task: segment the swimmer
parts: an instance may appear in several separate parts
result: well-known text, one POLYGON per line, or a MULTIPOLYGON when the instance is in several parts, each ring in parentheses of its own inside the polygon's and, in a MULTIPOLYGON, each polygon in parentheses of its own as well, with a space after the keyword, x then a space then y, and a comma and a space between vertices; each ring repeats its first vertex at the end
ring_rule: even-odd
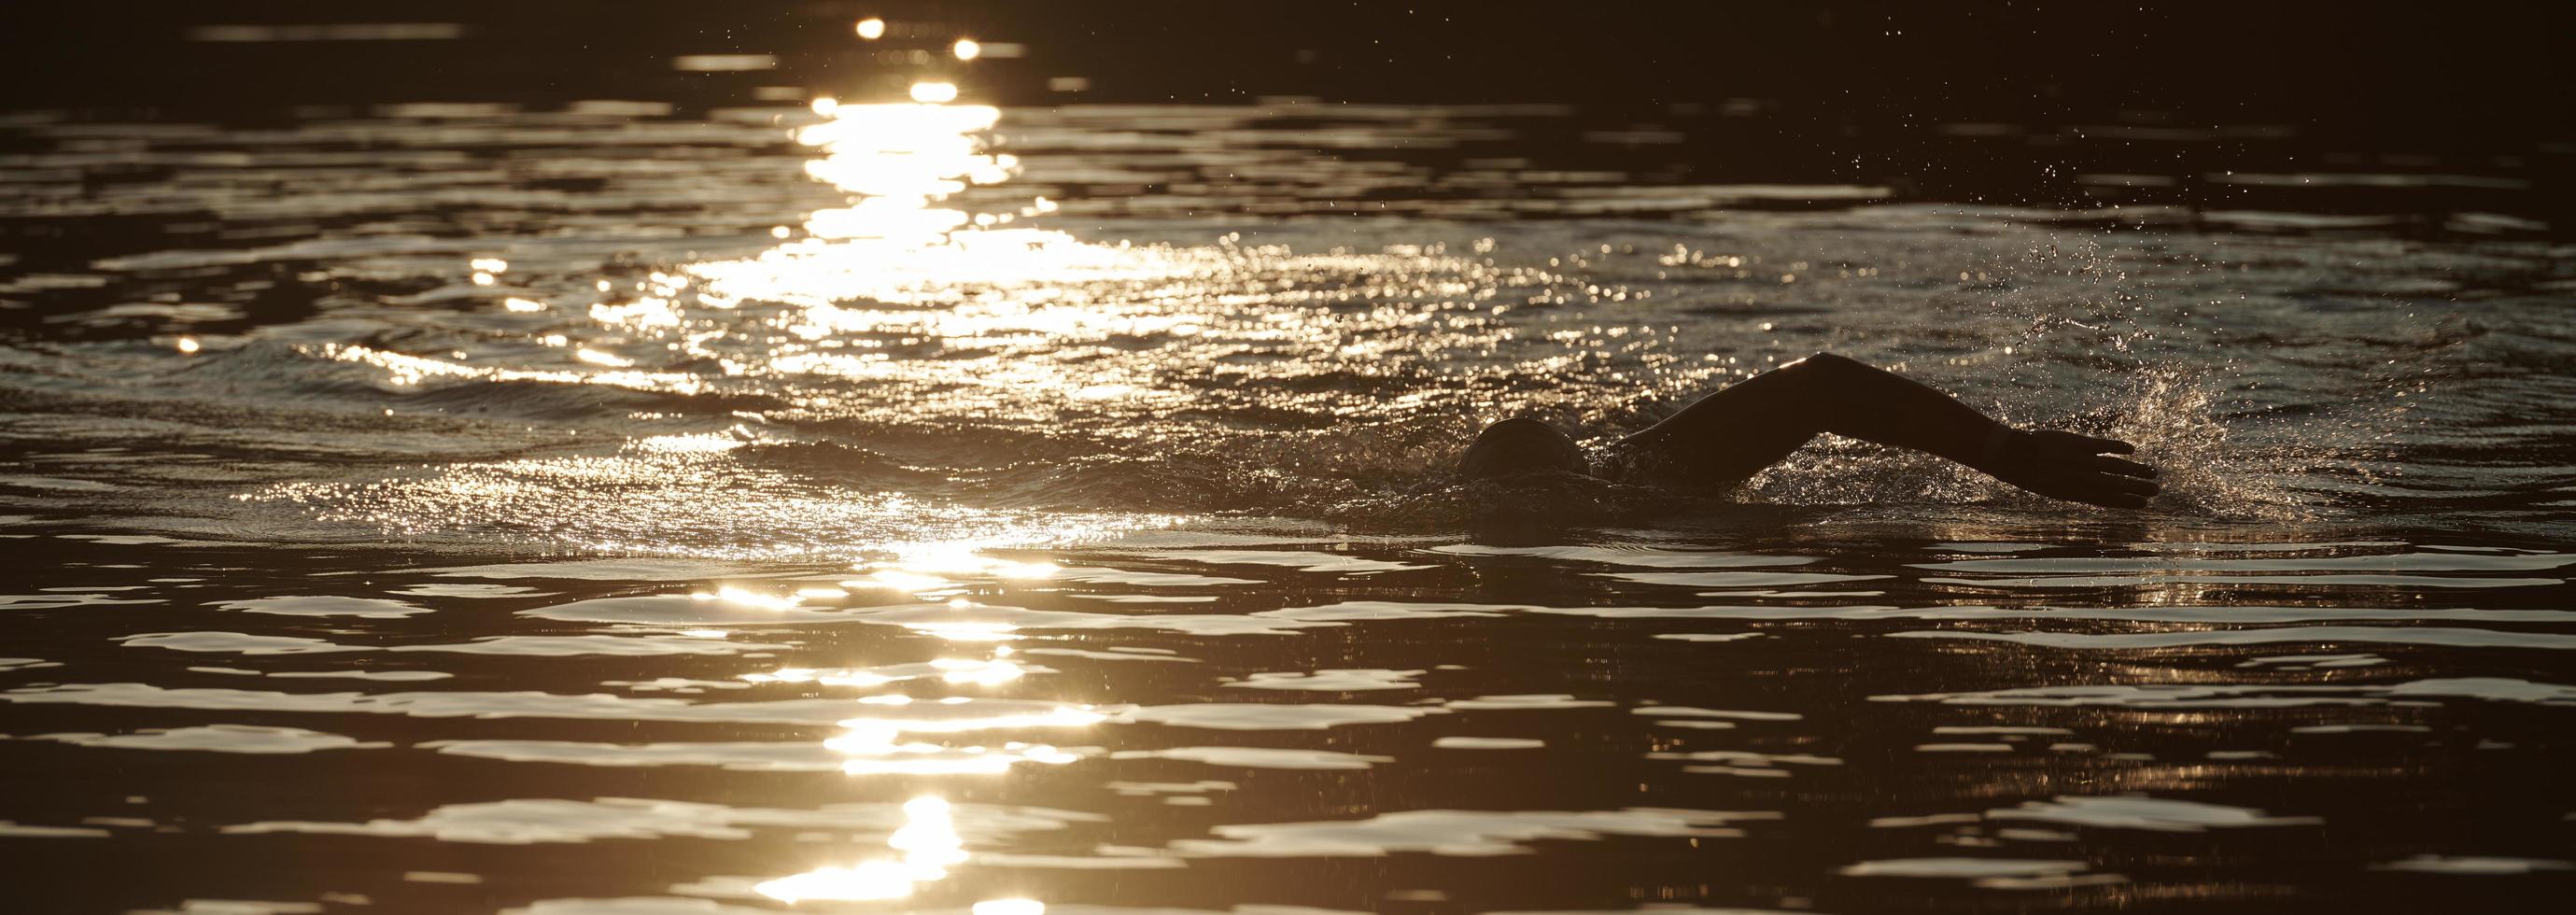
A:
MULTIPOLYGON (((1925 452, 1955 461, 2022 489, 2053 498, 2115 508, 2141 508, 2158 490, 2153 467, 2110 455, 2134 453, 2130 443, 2061 431, 2016 429, 1984 415, 1936 389, 1845 357, 1822 353, 1778 367, 1708 395, 1661 422, 1608 446, 1599 476, 1624 482, 1658 485, 1719 486, 1740 482, 1782 459, 1821 432, 1925 452)), ((1538 421, 1515 417, 1488 426, 1463 455, 1458 472, 1470 481, 1546 472, 1596 474, 1581 448, 1568 436, 1538 421)))

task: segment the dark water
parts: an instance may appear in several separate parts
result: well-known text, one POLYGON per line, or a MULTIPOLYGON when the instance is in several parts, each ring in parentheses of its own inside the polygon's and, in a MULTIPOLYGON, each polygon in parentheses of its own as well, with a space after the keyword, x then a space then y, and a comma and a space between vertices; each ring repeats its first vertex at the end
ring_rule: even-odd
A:
MULTIPOLYGON (((1999 911, 2115 907, 2157 911, 2554 911, 2576 885, 2570 506, 2576 506, 2576 275, 2558 218, 2566 144, 2496 131, 2423 154, 2246 120, 2166 123, 2132 112, 2116 137, 2165 151, 2124 162, 2081 120, 1878 125, 1841 140, 1777 131, 1805 101, 1722 97, 1641 120, 1614 104, 1078 99, 1034 36, 961 64, 942 21, 893 17, 874 70, 819 69, 811 35, 767 64, 648 56, 651 93, 602 95, 338 84, 217 111, 22 105, 0 128, 0 532, 17 556, 0 585, 0 855, 24 911, 694 913, 805 911, 1999 911), (1822 349, 1888 366, 2018 422, 2124 436, 2166 472, 2167 492, 2141 513, 2047 504, 1936 461, 1824 440, 1722 500, 1603 488, 1461 491, 1443 477, 1463 435, 1503 415, 1536 414, 1599 441, 1642 427, 1725 382, 1822 349), (1717 153, 1739 135, 1773 142, 1749 165, 1717 153), (1791 146, 1875 149, 1865 169, 1791 146), (942 79, 966 85, 958 100, 900 101, 942 79)), ((424 16, 393 37, 216 22, 176 30, 187 55, 230 43, 345 63, 473 39, 494 20, 424 16)), ((866 11, 814 8, 841 35, 866 11)))

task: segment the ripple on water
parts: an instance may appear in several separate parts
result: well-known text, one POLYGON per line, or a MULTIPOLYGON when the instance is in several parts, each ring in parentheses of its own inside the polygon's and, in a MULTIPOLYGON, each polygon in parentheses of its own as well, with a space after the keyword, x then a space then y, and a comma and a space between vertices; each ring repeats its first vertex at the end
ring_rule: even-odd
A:
POLYGON ((1201 663, 1200 659, 1168 654, 1145 653, 1136 651, 1095 651, 1083 649, 1048 647, 1018 649, 1018 654, 1077 658, 1102 661, 1158 661, 1188 663, 1201 663))
POLYGON ((1617 704, 1608 700, 1581 699, 1569 694, 1507 694, 1448 700, 1441 703, 1440 708, 1458 711, 1516 711, 1578 709, 1609 707, 1617 704))
POLYGON ((1513 546, 1461 543, 1428 548, 1426 552, 1443 555, 1474 557, 1522 557, 1559 561, 1656 568, 1720 568, 1806 565, 1821 561, 1821 557, 1678 550, 1639 545, 1589 546, 1585 545, 1513 546))
POLYGON ((1353 692, 1420 688, 1421 684, 1410 679, 1425 674, 1423 670, 1353 669, 1327 669, 1310 672, 1263 672, 1251 673, 1241 680, 1224 684, 1230 688, 1339 692, 1353 692))
POLYGON ((1632 709, 1632 714, 1679 718, 1716 718, 1761 721, 1789 721, 1802 720, 1805 716, 1799 713, 1764 711, 1712 709, 1683 706, 1653 705, 1642 705, 1632 709))
POLYGON ((1966 705, 2107 706, 2155 709, 2229 708, 2281 708, 2317 705, 2372 705, 2404 700, 2458 698, 2543 705, 2576 705, 2576 687, 2507 678, 2444 678, 2380 685, 2255 685, 2251 684, 2077 685, 2029 687, 1952 693, 1870 696, 1874 702, 1937 702, 1966 705))
MULTIPOLYGON (((1103 567, 1063 567, 1046 576, 1051 580, 1090 584, 1121 585, 1139 587, 1220 587, 1263 584, 1257 580, 1214 576, 1192 573, 1142 571, 1103 567)), ((1134 600, 1141 596, 1113 596, 1102 599, 1121 599, 1134 600)))
POLYGON ((421 583, 388 593, 407 596, 474 599, 509 598, 515 597, 534 598, 554 596, 531 587, 488 584, 421 583))
POLYGON ((2247 571, 2283 571, 2288 572, 2350 570, 2417 572, 2422 571, 2536 571, 2560 568, 2576 562, 2576 558, 2554 553, 2523 553, 2488 555, 2448 552, 2417 552, 2392 554, 2258 559, 2193 556, 2128 557, 2005 558, 1907 564, 1912 568, 1953 571, 2050 572, 2160 571, 2183 570, 2214 572, 2247 571))
POLYGON ((1889 579, 1891 575, 1767 572, 1701 572, 1697 573, 1597 573, 1602 577, 1643 584, 1695 588, 1770 588, 1842 582, 1889 579))
POLYGON ((269 677, 295 679, 350 679, 381 682, 415 682, 448 679, 454 677, 452 673, 422 670, 369 671, 363 670, 338 670, 334 671, 268 671, 263 674, 269 677))
POLYGON ((254 655, 293 655, 358 652, 420 652, 532 657, 697 655, 702 656, 754 654, 793 647, 783 644, 736 642, 717 637, 672 635, 489 636, 465 643, 376 646, 347 645, 314 638, 211 631, 130 634, 117 640, 128 647, 158 648, 188 652, 254 655))
POLYGON ((1317 606, 1286 608, 1256 612, 1249 615, 1261 618, 1318 623, 1468 618, 1500 616, 1519 608, 1500 605, 1357 600, 1317 606))
POLYGON ((1211 829, 1216 839, 1175 841, 1168 846, 1175 853, 1190 857, 1378 857, 1395 852, 1420 852, 1448 856, 1488 856, 1524 853, 1530 850, 1525 843, 1538 840, 1596 840, 1606 836, 1710 838, 1743 836, 1736 822, 1779 820, 1779 813, 1639 808, 1592 811, 1502 811, 1420 810, 1378 814, 1369 819, 1224 825, 1211 829))
POLYGON ((1218 767, 1305 770, 1364 770, 1380 763, 1394 762, 1393 757, 1323 750, 1246 747, 1197 746, 1150 750, 1120 750, 1111 754, 1111 758, 1119 760, 1148 759, 1166 759, 1190 761, 1218 767))
POLYGON ((1149 553, 1150 558, 1183 560, 1214 565, 1246 565, 1281 566, 1304 572, 1357 575, 1429 569, 1433 566, 1372 559, 1340 553, 1201 549, 1189 551, 1149 553))
POLYGON ((2356 653, 2352 654, 2312 654, 2265 656, 2250 658, 2235 665, 2241 668, 2268 668, 2280 670, 2313 670, 2377 666, 2387 664, 2388 660, 2375 654, 2356 653))
POLYGON ((2140 796, 2111 796, 2079 797, 2061 796, 2048 801, 2028 801, 2017 807, 1986 811, 1986 819, 2039 821, 2082 827, 2136 829, 2167 832, 2202 832, 2216 827, 2221 829, 2323 824, 2324 818, 2309 816, 2268 816, 2262 810, 2209 803, 2140 796))
POLYGON ((795 647, 787 644, 730 641, 720 637, 647 635, 593 635, 575 636, 486 636, 467 643, 391 646, 381 650, 396 652, 427 652, 535 657, 613 656, 632 657, 685 655, 702 656, 757 655, 795 647))
POLYGON ((690 723, 821 725, 861 719, 896 732, 951 732, 960 730, 1040 726, 1077 726, 1099 720, 1100 713, 1052 702, 976 698, 894 705, 828 698, 706 703, 659 697, 625 697, 599 693, 576 695, 524 692, 295 693, 211 688, 175 688, 137 683, 92 683, 32 687, 0 692, 0 703, 312 713, 359 713, 431 718, 615 720, 690 723))
POLYGON ((675 897, 618 897, 614 898, 572 898, 541 900, 526 905, 501 910, 500 915, 775 915, 777 910, 724 904, 712 900, 675 897))
POLYGON ((1546 740, 1529 738, 1485 737, 1453 735, 1437 738, 1432 743, 1433 748, 1441 749, 1494 750, 1515 749, 1534 749, 1546 747, 1546 740))
POLYGON ((109 830, 91 827, 73 827, 23 824, 8 820, 0 820, 0 837, 19 838, 102 838, 114 835, 109 830))
POLYGON ((389 599, 315 595, 309 595, 264 597, 222 602, 211 605, 220 609, 252 613, 297 616, 344 616, 371 619, 396 619, 432 612, 432 608, 389 599))
POLYGON ((1974 887, 1993 889, 2043 890, 2095 884, 2123 882, 2126 878, 2111 874, 2085 874, 2091 867, 2085 862, 2072 860, 1952 857, 1948 858, 1915 858, 1866 861, 1844 867, 1839 872, 1846 876, 1969 880, 1974 887))
POLYGON ((1349 725, 1402 723, 1444 711, 1438 708, 1348 704, 1344 705, 1267 703, 1199 703, 1191 704, 1139 707, 1126 712, 1122 720, 1203 729, 1255 731, 1284 730, 1320 730, 1349 725))
POLYGON ((1301 629, 1344 625, 1331 620, 1304 620, 1256 614, 1126 614, 1032 609, 965 602, 896 605, 840 609, 769 606, 721 599, 709 600, 680 595, 592 599, 519 612, 520 616, 561 621, 685 627, 745 627, 836 624, 888 625, 919 629, 981 628, 1003 634, 1018 629, 1077 630, 1150 630, 1195 635, 1285 635, 1301 629))
POLYGON ((420 743, 416 746, 449 755, 523 763, 551 763, 609 767, 710 766, 730 771, 765 772, 840 772, 851 756, 814 741, 784 742, 725 742, 613 744, 539 740, 449 740, 420 743))
POLYGON ((1831 767, 1844 765, 1843 759, 1809 754, 1777 754, 1740 750, 1705 750, 1688 752, 1652 752, 1645 755, 1650 759, 1683 761, 1694 764, 1681 767, 1682 772, 1696 774, 1717 774, 1764 778, 1785 778, 1791 776, 1793 770, 1785 767, 1831 767))
MULTIPOLYGON (((751 839, 756 828, 838 832, 853 840, 881 841, 907 825, 901 803, 836 804, 806 809, 757 808, 665 800, 608 797, 591 800, 523 799, 442 805, 414 819, 379 819, 362 822, 298 821, 261 821, 221 827, 224 834, 292 833, 430 839, 445 842, 516 845, 680 836, 727 840, 751 839)), ((959 804, 950 809, 959 835, 994 842, 1020 833, 1060 830, 1075 824, 1104 821, 1098 814, 1038 808, 959 804)))
POLYGON ((144 647, 203 653, 226 653, 246 655, 291 655, 370 651, 364 647, 341 645, 323 639, 300 637, 255 635, 243 633, 212 631, 141 633, 120 637, 118 641, 128 647, 144 647))
POLYGON ((167 603, 167 600, 152 598, 119 598, 112 594, 96 593, 47 593, 37 594, 0 595, 0 610, 50 610, 92 606, 147 605, 167 603))
POLYGON ((2376 643, 2405 645, 2563 650, 2576 648, 2576 634, 2417 626, 2314 626, 2116 633, 2035 632, 1987 632, 1963 630, 1913 631, 1889 633, 1895 638, 1983 640, 2056 648, 2105 650, 2313 642, 2336 643, 2376 643))
POLYGON ((414 574, 453 578, 520 579, 550 579, 618 582, 674 582, 753 577, 774 573, 756 566, 730 562, 685 558, 611 558, 601 559, 508 563, 406 570, 414 574))
POLYGON ((2543 872, 2576 870, 2576 863, 2564 860, 2490 856, 2461 856, 2430 854, 2420 854, 2408 858, 2372 865, 2377 870, 2464 876, 2508 876, 2543 872))
POLYGON ((2429 588, 2473 589, 2541 587, 2566 583, 2560 578, 2349 574, 2267 575, 2226 575, 2164 574, 2120 576, 2073 576, 2034 578, 1975 578, 1929 577, 1921 579, 1925 583, 1997 588, 2081 589, 2173 585, 2245 585, 2350 586, 2400 589, 2429 588))
POLYGON ((25 739, 52 741, 85 747, 154 750, 178 750, 254 754, 298 754, 337 749, 375 749, 391 747, 391 743, 362 741, 349 737, 289 727, 220 724, 166 729, 150 728, 127 734, 63 733, 33 735, 25 739))

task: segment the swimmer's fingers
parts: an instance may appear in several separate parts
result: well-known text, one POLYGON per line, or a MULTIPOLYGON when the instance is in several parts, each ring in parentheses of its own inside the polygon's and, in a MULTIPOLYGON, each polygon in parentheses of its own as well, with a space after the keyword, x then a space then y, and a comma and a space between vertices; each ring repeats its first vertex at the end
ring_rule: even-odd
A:
POLYGON ((2118 475, 2100 475, 2093 483, 2097 486, 2114 492, 2142 496, 2153 496, 2161 490, 2158 484, 2152 480, 2118 475))
POLYGON ((2069 462, 2089 470, 2128 477, 2153 478, 2158 472, 2147 464, 2107 455, 2135 453, 2135 447, 2128 442, 2059 431, 2030 432, 2034 449, 2041 455, 2069 462))
POLYGON ((2158 486, 2152 481, 2104 474, 2082 474, 2062 481, 2062 486, 2033 488, 2044 495, 2104 507, 2135 509, 2145 507, 2148 500, 2158 492, 2158 486))
POLYGON ((2136 451, 2134 444, 2121 440, 2078 435, 2092 447, 2091 453, 2102 454, 2130 454, 2136 451))
POLYGON ((2136 450, 2134 445, 2124 441, 2056 430, 2044 430, 2025 433, 2039 450, 2049 454, 2064 455, 2130 454, 2136 450))
POLYGON ((2098 506, 2129 509, 2142 508, 2160 491, 2156 470, 2147 464, 2110 455, 2135 453, 2135 447, 2127 442, 2055 430, 2020 432, 2005 460, 1989 472, 2006 482, 2041 495, 2098 506))
POLYGON ((2054 461, 1998 476, 2006 482, 2044 496, 2099 506, 2128 509, 2141 508, 2161 490, 2153 479, 2117 472, 2096 462, 2115 460, 2088 455, 2078 459, 2054 461))
POLYGON ((2158 474, 2157 470, 2149 465, 2125 459, 2096 455, 2090 457, 2086 464, 2089 468, 2102 473, 2142 479, 2154 479, 2158 474))

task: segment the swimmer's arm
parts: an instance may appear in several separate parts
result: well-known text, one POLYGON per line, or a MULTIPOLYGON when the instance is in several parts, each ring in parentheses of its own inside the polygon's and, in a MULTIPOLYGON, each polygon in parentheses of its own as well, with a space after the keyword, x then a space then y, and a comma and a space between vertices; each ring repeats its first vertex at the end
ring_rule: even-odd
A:
POLYGON ((1700 399, 1672 417, 1621 442, 1623 446, 1651 451, 1698 474, 1721 480, 1746 478, 1781 459, 1821 431, 1929 453, 1970 466, 2020 488, 2052 497, 2112 507, 2141 507, 2157 491, 2151 467, 2107 455, 2134 452, 2128 443, 2056 431, 2016 431, 1938 390, 1829 352, 1793 362, 1700 399))

